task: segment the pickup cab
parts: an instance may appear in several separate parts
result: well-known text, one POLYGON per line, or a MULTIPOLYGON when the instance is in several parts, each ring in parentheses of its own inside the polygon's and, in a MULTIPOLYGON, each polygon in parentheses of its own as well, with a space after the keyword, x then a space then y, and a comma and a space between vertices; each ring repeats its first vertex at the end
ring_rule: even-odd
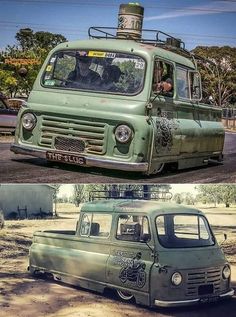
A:
POLYGON ((83 205, 75 230, 69 231, 39 231, 34 233, 33 241, 29 255, 29 271, 35 275, 43 273, 52 275, 54 279, 102 293, 108 289, 115 290, 122 300, 135 299, 136 303, 149 306, 161 306, 166 307, 188 305, 211 302, 233 296, 234 292, 230 285, 230 266, 217 242, 206 218, 201 211, 187 207, 170 203, 136 200, 106 200, 87 203, 83 205))

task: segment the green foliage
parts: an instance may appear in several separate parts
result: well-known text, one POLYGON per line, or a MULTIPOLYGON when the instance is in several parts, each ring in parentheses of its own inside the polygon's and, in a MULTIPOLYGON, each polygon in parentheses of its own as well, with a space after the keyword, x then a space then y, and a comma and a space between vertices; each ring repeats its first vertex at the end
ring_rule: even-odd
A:
POLYGON ((206 47, 198 46, 193 51, 194 53, 215 63, 217 67, 215 67, 209 63, 204 62, 200 62, 199 66, 202 79, 203 95, 206 102, 211 95, 213 103, 217 106, 224 107, 228 106, 233 103, 236 96, 236 48, 227 46, 221 47, 214 46, 210 47, 206 47))
POLYGON ((24 95, 28 96, 32 88, 37 75, 49 51, 58 44, 67 40, 65 37, 59 34, 53 34, 49 32, 38 32, 34 33, 32 29, 26 28, 28 29, 21 29, 17 32, 15 37, 19 45, 7 46, 5 50, 0 53, 0 91, 7 95, 11 97, 18 95, 24 95), (6 59, 16 59, 35 60, 39 63, 32 64, 30 63, 26 65, 20 64, 16 65, 5 63, 6 59), (21 77, 19 74, 19 69, 23 67, 26 68, 28 72, 26 77, 21 77))
POLYGON ((226 207, 229 207, 231 203, 235 202, 236 200, 236 186, 234 185, 225 185, 227 184, 221 185, 213 185, 210 184, 206 185, 201 185, 197 186, 198 193, 198 200, 204 203, 214 203, 216 207, 217 202, 218 203, 224 203, 226 207))

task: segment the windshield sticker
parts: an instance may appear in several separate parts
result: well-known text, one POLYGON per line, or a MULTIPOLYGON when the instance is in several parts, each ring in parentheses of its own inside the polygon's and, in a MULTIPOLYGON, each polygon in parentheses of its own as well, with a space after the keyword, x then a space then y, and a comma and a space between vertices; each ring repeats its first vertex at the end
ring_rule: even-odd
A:
POLYGON ((45 83, 44 84, 48 86, 54 86, 55 84, 55 80, 45 80, 45 83))
POLYGON ((145 63, 141 61, 137 61, 136 59, 135 64, 135 68, 138 69, 144 69, 145 65, 145 63))
POLYGON ((106 53, 105 52, 95 51, 89 51, 88 54, 89 57, 106 57, 106 53))
POLYGON ((50 72, 52 69, 52 65, 48 65, 46 69, 46 72, 50 72))
POLYGON ((115 58, 116 57, 116 53, 107 52, 106 54, 106 58, 115 58))
POLYGON ((50 60, 50 63, 54 63, 56 59, 56 57, 52 57, 50 60))

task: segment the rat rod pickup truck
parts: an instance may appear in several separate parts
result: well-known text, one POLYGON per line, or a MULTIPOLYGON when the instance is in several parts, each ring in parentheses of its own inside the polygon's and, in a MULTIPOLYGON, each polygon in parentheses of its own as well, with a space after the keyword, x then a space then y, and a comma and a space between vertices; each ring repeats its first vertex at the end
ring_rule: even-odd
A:
POLYGON ((102 293, 106 289, 114 289, 123 300, 135 299, 137 303, 149 306, 177 306, 211 302, 233 296, 234 292, 230 285, 230 267, 212 232, 207 220, 201 211, 169 203, 137 200, 107 200, 85 203, 81 209, 80 216, 74 231, 35 231, 29 257, 29 269, 31 274, 44 273, 51 275, 58 280, 102 293))

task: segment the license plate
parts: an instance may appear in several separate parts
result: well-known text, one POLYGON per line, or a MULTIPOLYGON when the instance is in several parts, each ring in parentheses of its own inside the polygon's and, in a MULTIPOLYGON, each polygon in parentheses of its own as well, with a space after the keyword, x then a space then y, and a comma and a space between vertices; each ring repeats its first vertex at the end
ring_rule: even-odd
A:
POLYGON ((202 303, 213 303, 218 301, 219 299, 219 297, 217 296, 213 296, 215 297, 211 297, 201 298, 200 301, 202 303))
POLYGON ((47 151, 46 154, 46 159, 50 161, 54 161, 64 163, 66 163, 78 165, 85 165, 86 163, 86 162, 85 158, 80 156, 69 154, 59 153, 47 151))

